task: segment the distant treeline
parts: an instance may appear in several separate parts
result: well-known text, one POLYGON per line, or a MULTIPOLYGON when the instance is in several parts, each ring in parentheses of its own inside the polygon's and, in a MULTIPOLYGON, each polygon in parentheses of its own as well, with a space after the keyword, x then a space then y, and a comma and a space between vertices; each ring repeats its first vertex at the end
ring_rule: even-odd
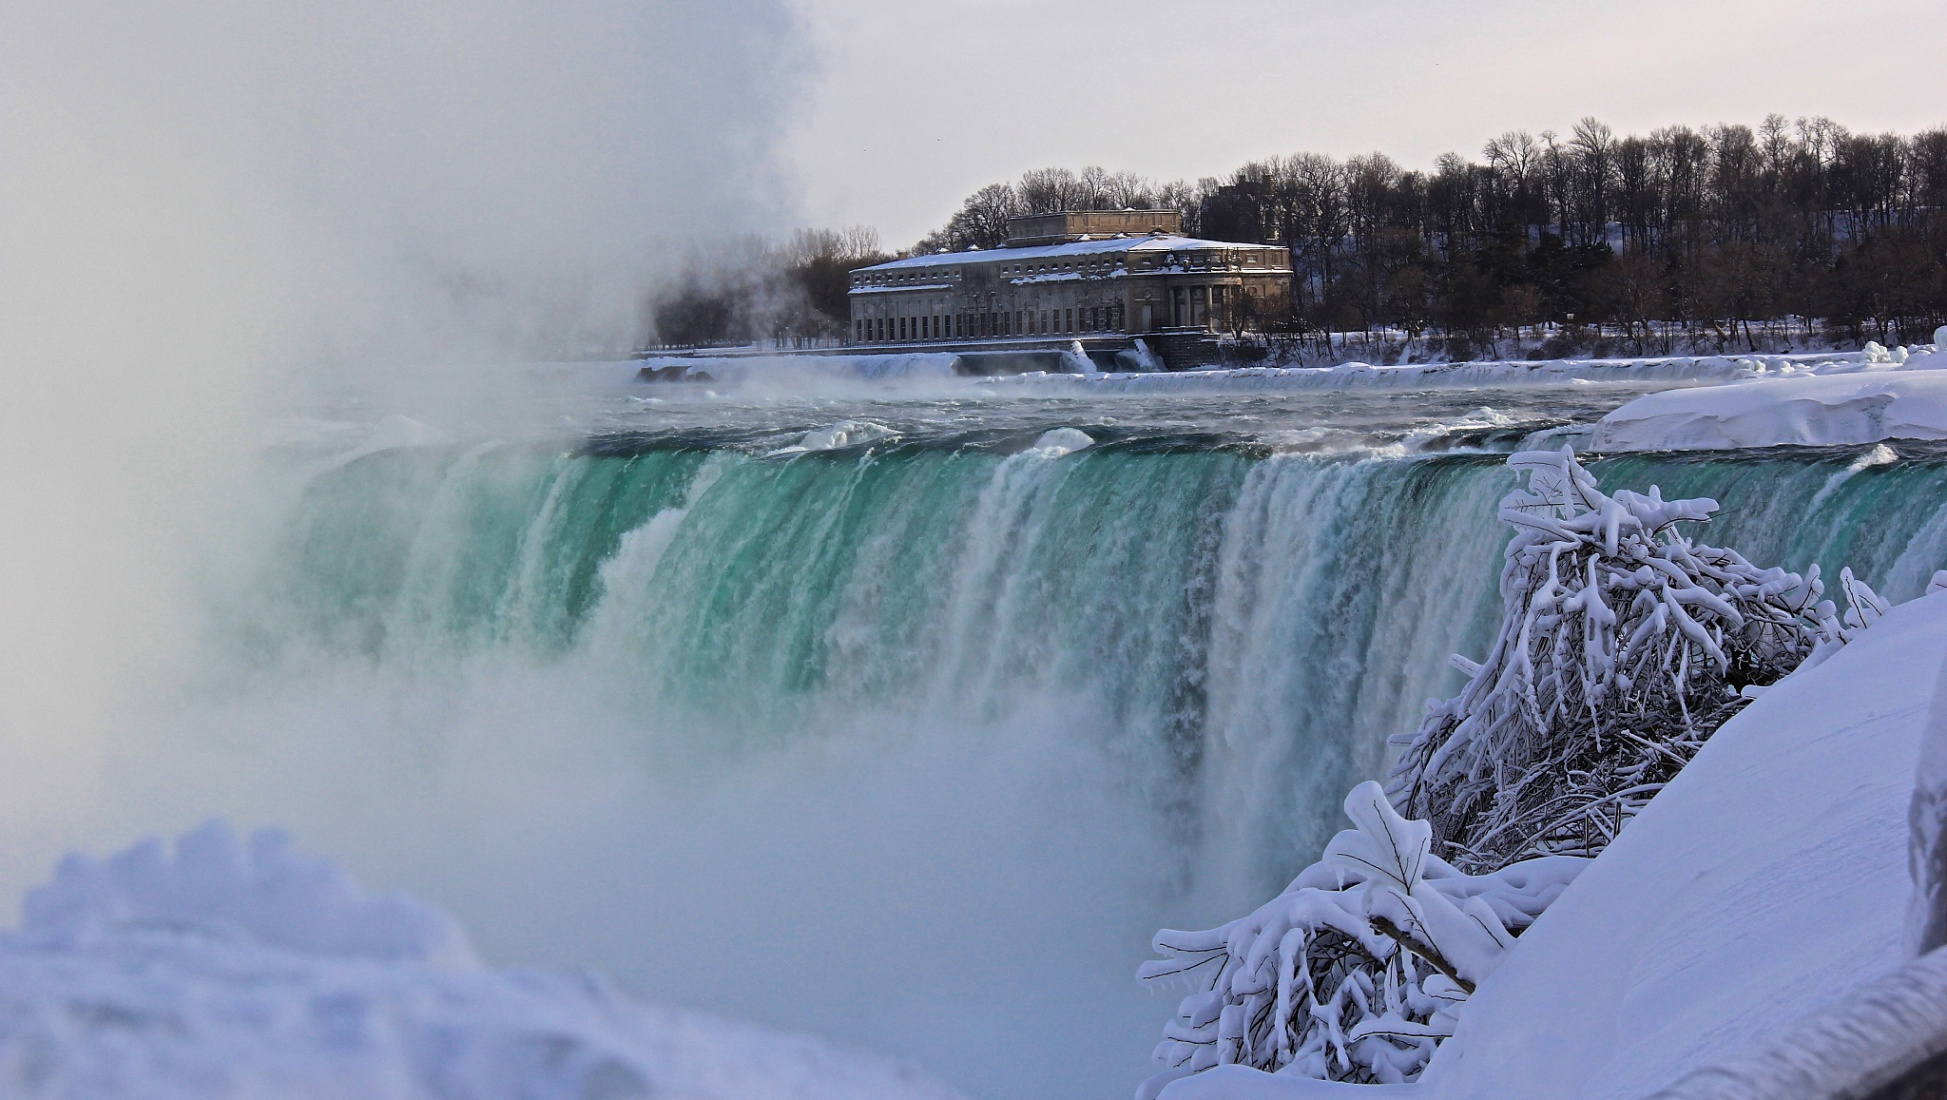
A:
POLYGON ((1308 152, 1250 163, 1223 178, 1164 184, 1099 169, 1044 169, 976 191, 918 252, 999 245, 1008 217, 1068 208, 1177 207, 1195 237, 1288 245, 1295 269, 1290 314, 1262 319, 1267 330, 1302 335, 1388 331, 1444 338, 1462 353, 1544 325, 1573 339, 1599 333, 1635 352, 1679 341, 1758 346, 1754 326, 1784 318, 1839 338, 1923 341, 1947 318, 1947 128, 1912 136, 1856 134, 1825 118, 1787 120, 1774 114, 1760 126, 1671 127, 1622 138, 1596 119, 1584 119, 1570 134, 1511 132, 1487 143, 1479 161, 1448 153, 1428 172, 1405 169, 1383 153, 1340 159, 1308 152))
MULTIPOLYGON (((1908 136, 1855 134, 1825 117, 1789 121, 1775 114, 1758 126, 1670 127, 1620 138, 1598 120, 1584 119, 1570 134, 1510 132, 1485 144, 1479 161, 1448 153, 1430 171, 1408 170, 1381 153, 1344 159, 1305 152, 1246 164, 1226 177, 1165 184, 1100 168, 1037 170, 975 191, 945 225, 918 242, 912 253, 997 247, 1010 217, 1068 209, 1177 208, 1194 237, 1289 246, 1295 271, 1289 307, 1255 320, 1271 339, 1323 345, 1336 333, 1432 338, 1457 357, 1486 351, 1510 338, 1636 353, 1686 346, 1751 347, 1784 337, 1925 341, 1947 318, 1947 128, 1908 136)), ((770 338, 841 338, 848 328, 848 272, 887 259, 871 229, 802 231, 780 246, 754 242, 699 263, 650 305, 656 340, 679 345, 770 338)))
POLYGON ((840 230, 818 229, 799 230, 781 244, 745 239, 727 249, 693 259, 681 277, 646 303, 652 345, 700 346, 766 339, 795 340, 835 340, 850 330, 848 296, 851 270, 894 258, 882 253, 877 232, 865 226, 840 230))

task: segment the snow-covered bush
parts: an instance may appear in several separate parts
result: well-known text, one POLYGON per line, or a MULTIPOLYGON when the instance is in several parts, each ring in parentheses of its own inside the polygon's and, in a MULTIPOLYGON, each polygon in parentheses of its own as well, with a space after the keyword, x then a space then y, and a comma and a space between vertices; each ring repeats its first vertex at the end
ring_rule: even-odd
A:
POLYGON ((1851 609, 1842 627, 1814 566, 1805 577, 1779 568, 1759 569, 1736 552, 1692 541, 1676 525, 1706 520, 1719 506, 1710 499, 1663 501, 1659 491, 1604 494, 1569 449, 1512 455, 1509 465, 1530 475, 1530 486, 1503 499, 1499 516, 1517 530, 1506 551, 1501 587, 1507 613, 1493 648, 1480 665, 1455 657, 1471 680, 1456 698, 1431 705, 1421 728, 1407 739, 1387 791, 1403 813, 1431 821, 1438 852, 1466 870, 1489 870, 1535 854, 1595 854, 1694 754, 1706 738, 1763 687, 1843 643, 1847 626, 1862 628, 1884 610, 1884 603, 1847 571, 1842 575, 1851 609))
POLYGON ((1849 608, 1842 623, 1813 566, 1805 575, 1754 566, 1738 553, 1695 542, 1676 525, 1706 520, 1719 506, 1709 499, 1664 501, 1659 491, 1605 495, 1570 450, 1514 454, 1509 461, 1530 483, 1502 500, 1499 515, 1514 528, 1502 577, 1504 624, 1485 662, 1454 659, 1471 680, 1455 699, 1432 703, 1420 729, 1408 738, 1388 788, 1361 783, 1344 804, 1353 824, 1277 898, 1240 920, 1203 932, 1160 931, 1152 944, 1165 958, 1142 967, 1143 980, 1183 980, 1192 987, 1154 1056, 1165 1068, 1138 1092, 1146 1098, 1177 1077, 1226 1063, 1338 1081, 1388 1083, 1414 1079, 1454 1024, 1457 1009, 1533 920, 1726 720, 1773 681, 1825 658, 1887 611, 1887 603, 1845 569, 1840 576, 1849 608))
POLYGON ((1320 862, 1310 867, 1277 898, 1244 918, 1202 932, 1161 931, 1152 942, 1164 959, 1145 964, 1139 976, 1147 981, 1182 978, 1196 987, 1167 1028, 1155 1058, 1168 1069, 1150 1082, 1151 1092, 1173 1078, 1226 1063, 1329 1079, 1394 1083, 1416 1077, 1440 1039, 1452 1033, 1455 1007, 1498 965, 1517 932, 1527 927, 1588 862, 1571 856, 1530 860, 1487 875, 1469 877, 1431 853, 1428 823, 1405 820, 1392 808, 1379 784, 1367 781, 1350 792, 1344 810, 1357 827, 1337 834, 1320 862))

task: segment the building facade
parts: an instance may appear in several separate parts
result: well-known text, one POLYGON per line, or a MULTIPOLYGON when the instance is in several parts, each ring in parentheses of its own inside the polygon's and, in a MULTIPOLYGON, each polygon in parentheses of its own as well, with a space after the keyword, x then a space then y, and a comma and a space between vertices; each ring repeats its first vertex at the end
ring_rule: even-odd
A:
POLYGON ((849 295, 853 342, 867 345, 1034 341, 1050 337, 1135 337, 1148 333, 1181 335, 1249 329, 1260 318, 1282 315, 1288 308, 1292 272, 1288 251, 1283 247, 1208 241, 1183 237, 1177 211, 1073 211, 1012 219, 1006 244, 996 249, 912 257, 853 271, 849 295))

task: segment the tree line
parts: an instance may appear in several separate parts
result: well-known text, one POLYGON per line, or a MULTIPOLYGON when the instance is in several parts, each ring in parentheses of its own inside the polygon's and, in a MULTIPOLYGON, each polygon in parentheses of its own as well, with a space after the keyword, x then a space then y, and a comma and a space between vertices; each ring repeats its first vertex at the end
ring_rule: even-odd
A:
POLYGON ((1825 117, 1790 121, 1773 114, 1760 125, 1674 126, 1622 137, 1593 117, 1566 134, 1511 131, 1486 143, 1478 160, 1447 153, 1428 171, 1407 169, 1382 153, 1340 159, 1310 152, 1252 162, 1221 178, 1163 184, 1099 168, 1038 170, 979 190, 913 251, 954 251, 1000 245, 1009 217, 1077 208, 1176 207, 1193 237, 1288 246, 1294 270, 1290 303, 1258 321, 1270 336, 1329 343, 1336 332, 1436 338, 1458 357, 1487 351, 1509 338, 1547 336, 1565 351, 1594 345, 1638 353, 1699 345, 1756 350, 1798 337, 1924 341, 1947 319, 1947 127, 1912 135, 1854 133, 1825 117))
POLYGON ((645 303, 645 326, 652 334, 650 346, 687 347, 745 343, 761 339, 815 342, 841 339, 850 329, 848 296, 851 270, 893 259, 882 250, 877 231, 865 226, 842 229, 804 229, 779 242, 750 238, 693 258, 680 275, 645 303))

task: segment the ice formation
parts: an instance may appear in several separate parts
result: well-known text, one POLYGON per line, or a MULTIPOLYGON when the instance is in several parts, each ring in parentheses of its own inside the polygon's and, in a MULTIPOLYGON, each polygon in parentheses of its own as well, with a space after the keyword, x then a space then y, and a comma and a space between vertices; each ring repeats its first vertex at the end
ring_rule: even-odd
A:
POLYGON ((1085 449, 1093 445, 1094 439, 1081 430, 1070 427, 1048 430, 1039 437, 1033 449, 1052 457, 1057 457, 1085 449))
MULTIPOLYGON (((1388 791, 1404 812, 1430 819, 1442 853, 1468 869, 1489 870, 1530 855, 1597 853, 1749 696, 1740 689, 1766 686, 1844 640, 1815 565, 1808 576, 1754 566, 1736 552, 1692 542, 1676 525, 1706 521, 1718 508, 1712 499, 1664 501, 1658 491, 1604 493, 1567 447, 1559 452, 1524 452, 1510 457, 1508 465, 1529 475, 1531 486, 1502 500, 1499 517, 1517 530, 1506 550, 1501 583, 1504 626, 1481 664, 1456 658, 1471 680, 1459 696, 1432 706, 1418 731, 1406 739, 1388 791)), ((1884 607, 1847 572, 1843 575, 1854 617, 1878 614, 1884 607)))
POLYGON ((105 860, 70 855, 51 882, 28 896, 19 933, 0 937, 0 1095, 98 1100, 191 1098, 417 1100, 606 1100, 658 1096, 708 1100, 950 1100, 955 1094, 908 1066, 833 1050, 820 1042, 636 1002, 594 977, 492 970, 479 966, 456 924, 436 910, 399 896, 368 896, 331 862, 297 853, 282 834, 265 830, 241 844, 226 827, 211 823, 181 839, 172 854, 152 840, 105 860))
POLYGON ((1145 1100, 1180 1076, 1233 1063, 1322 1079, 1399 1083, 1419 1074, 1440 1039, 1452 1033, 1456 1007, 1499 965, 1518 931, 1527 927, 1588 862, 1567 856, 1532 860, 1482 876, 1465 875, 1431 853, 1428 823, 1400 818, 1377 783, 1367 781, 1348 794, 1344 809, 1356 827, 1337 834, 1320 862, 1307 869, 1280 896, 1246 917, 1203 932, 1159 931, 1152 944, 1166 958, 1143 965, 1142 980, 1185 979, 1196 990, 1183 1001, 1154 1057, 1166 1068, 1138 1093, 1145 1100))
POLYGON ((1947 658, 1947 596, 1936 594, 1897 607, 1818 667, 1788 677, 1725 725, 1613 844, 1565 889, 1464 1006, 1455 1029, 1414 1084, 1362 1089, 1231 1065, 1174 1082, 1161 1100, 1309 1100, 1361 1095, 1407 1100, 1503 1100, 1512 1096, 1583 1100, 1806 1100, 1867 1095, 1883 1069, 1939 1049, 1947 985, 1939 952, 1914 962, 1906 944, 1904 900, 1912 890, 1903 837, 1918 754, 1946 734, 1938 688, 1947 658))
POLYGON ((871 421, 845 420, 828 427, 807 432, 797 444, 778 449, 770 454, 779 455, 827 451, 874 442, 897 435, 893 429, 871 421))
MULTIPOLYGON (((1458 697, 1434 704, 1403 752, 1388 789, 1362 783, 1346 800, 1353 823, 1284 893, 1246 918, 1203 932, 1161 931, 1153 945, 1166 959, 1144 965, 1143 980, 1183 979, 1193 987, 1154 1055, 1164 1069, 1138 1091, 1143 1100, 1202 1070, 1237 1065, 1293 1078, 1398 1085, 1418 1078, 1461 1019, 1460 1008, 1513 951, 1516 935, 1531 925, 1701 749, 1716 730, 1769 686, 1832 655, 1889 612, 1886 603, 1846 569, 1841 577, 1849 606, 1843 624, 1817 576, 1755 567, 1735 552, 1695 543, 1675 526, 1709 519, 1716 501, 1664 501, 1659 492, 1605 494, 1569 449, 1512 455, 1508 465, 1529 475, 1529 486, 1502 499, 1499 515, 1517 531, 1505 551, 1503 629, 1485 662, 1454 659, 1471 680, 1458 697)), ((1221 1097, 1211 1084, 1190 1092, 1221 1097)))

